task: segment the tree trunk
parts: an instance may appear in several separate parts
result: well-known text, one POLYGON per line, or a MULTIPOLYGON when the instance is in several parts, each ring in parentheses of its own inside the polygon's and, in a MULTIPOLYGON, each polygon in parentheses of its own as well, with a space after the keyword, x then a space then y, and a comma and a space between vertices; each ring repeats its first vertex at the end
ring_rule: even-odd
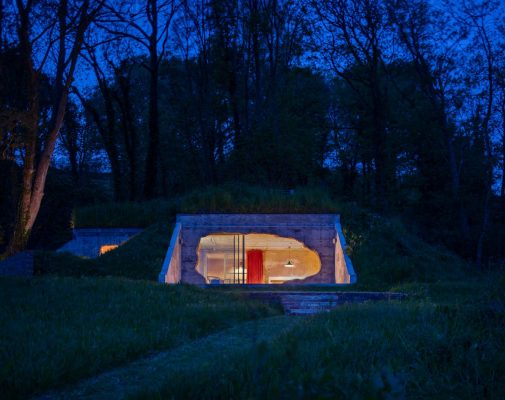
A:
POLYGON ((69 154, 69 159, 71 170, 72 179, 75 186, 77 186, 79 183, 80 178, 79 173, 79 167, 77 157, 77 148, 75 143, 74 143, 68 148, 69 154))
POLYGON ((502 135, 502 172, 501 193, 501 198, 505 200, 505 99, 502 103, 501 107, 502 129, 503 134, 502 135))
POLYGON ((486 174, 484 178, 485 182, 485 189, 481 227, 477 244, 476 259, 477 268, 482 269, 483 253, 484 242, 488 231, 490 215, 490 203, 492 195, 493 175, 493 148, 490 137, 489 126, 493 111, 494 95, 494 74, 493 57, 490 44, 486 32, 482 35, 484 48, 486 49, 487 63, 487 79, 488 83, 487 106, 486 112, 482 122, 482 126, 485 148, 485 156, 486 174))
POLYGON ((426 67, 418 66, 420 77, 424 90, 428 97, 441 129, 444 143, 446 148, 449 164, 451 194, 454 203, 458 210, 458 221, 463 241, 464 249, 469 257, 472 253, 473 243, 471 239, 469 219, 460 191, 460 174, 456 155, 453 143, 453 133, 448 125, 447 120, 445 98, 443 94, 438 95, 436 90, 433 85, 431 76, 426 67))
POLYGON ((375 195, 376 193, 375 204, 378 210, 384 211, 388 208, 387 203, 387 173, 388 169, 387 165, 386 146, 387 146, 384 116, 384 109, 383 104, 386 100, 382 92, 380 85, 380 75, 379 71, 380 65, 380 52, 375 43, 372 49, 370 71, 370 92, 372 103, 373 139, 375 166, 375 195))
MULTIPOLYGON (((505 199, 505 133, 504 134, 502 138, 502 157, 503 161, 502 162, 501 183, 501 190, 500 194, 502 199, 505 199)), ((504 117, 503 124, 503 128, 505 132, 505 115, 504 117)))
POLYGON ((237 80, 235 66, 230 64, 230 68, 232 68, 232 71, 230 71, 228 82, 228 88, 230 95, 233 122, 234 130, 234 146, 236 150, 240 149, 242 139, 241 136, 241 130, 242 132, 240 114, 239 99, 237 91, 237 80))
POLYGON ((33 178, 35 170, 36 142, 38 118, 38 98, 34 100, 37 104, 32 112, 33 123, 26 127, 28 140, 25 153, 22 181, 22 190, 19 197, 17 215, 14 226, 13 233, 6 251, 6 255, 12 255, 18 253, 26 248, 33 224, 30 224, 31 216, 31 203, 33 183, 33 178))
POLYGON ((31 226, 29 226, 30 214, 30 207, 33 185, 33 181, 36 165, 36 151, 38 131, 39 115, 38 76, 34 68, 32 57, 32 47, 28 37, 29 21, 28 16, 29 10, 23 10, 20 14, 20 26, 18 31, 20 42, 20 49, 23 62, 24 71, 29 77, 26 88, 27 92, 27 114, 28 120, 25 126, 25 151, 22 180, 22 188, 18 202, 17 217, 16 217, 12 236, 7 247, 6 254, 11 255, 21 251, 26 247, 31 230, 31 226))
POLYGON ((373 139, 374 147, 375 171, 375 196, 376 194, 375 203, 377 208, 382 211, 386 210, 387 206, 386 195, 386 166, 385 145, 386 147, 385 138, 384 125, 382 116, 381 105, 381 101, 378 97, 378 93, 375 93, 375 89, 372 89, 373 105, 373 113, 374 135, 373 139))
POLYGON ((123 132, 126 154, 128 161, 129 171, 129 175, 128 179, 129 183, 129 199, 133 201, 137 199, 137 133, 136 131, 130 93, 131 83, 128 78, 123 77, 119 72, 116 75, 121 92, 121 96, 116 96, 116 101, 119 105, 122 116, 121 121, 122 119, 123 132))
MULTIPOLYGON (((47 176, 58 133, 63 123, 68 96, 68 92, 66 88, 62 92, 54 120, 53 127, 46 141, 44 149, 40 157, 37 167, 35 168, 35 156, 36 138, 28 143, 26 150, 25 163, 23 177, 23 190, 21 195, 19 211, 11 243, 8 248, 8 254, 13 254, 20 251, 26 247, 28 239, 40 209, 42 199, 44 195, 44 189, 47 176), (35 177, 32 185, 32 179, 35 174, 35 177)), ((36 137, 36 129, 34 126, 31 130, 36 137)), ((34 118, 38 121, 38 117, 34 118)))
POLYGON ((151 72, 150 83, 149 115, 149 137, 148 150, 146 160, 146 167, 144 187, 144 196, 148 199, 154 197, 156 191, 156 187, 158 167, 159 141, 158 108, 157 102, 158 98, 158 90, 157 86, 158 78, 158 67, 154 66, 155 70, 151 72))
POLYGON ((149 66, 150 76, 149 115, 149 137, 148 150, 146 160, 146 165, 144 187, 144 194, 145 198, 149 199, 154 197, 156 193, 156 188, 158 168, 159 150, 159 121, 158 98, 158 79, 159 71, 157 42, 158 28, 158 18, 156 0, 149 0, 151 5, 151 20, 152 31, 150 37, 149 54, 150 60, 149 66))
POLYGON ((4 23, 4 4, 3 0, 0 0, 0 51, 2 51, 4 47, 3 35, 4 23))
POLYGON ((115 200, 123 200, 123 181, 121 168, 118 151, 116 144, 116 136, 115 113, 110 91, 107 87, 105 82, 100 82, 100 77, 97 75, 99 82, 100 91, 105 104, 106 128, 102 123, 98 110, 75 89, 75 93, 79 98, 84 108, 91 114, 103 142, 104 146, 111 168, 114 196, 115 200))
POLYGON ((489 224, 490 214, 490 208, 491 190, 487 190, 484 201, 483 208, 483 214, 482 218, 481 229, 477 243, 476 256, 476 263, 478 270, 483 268, 482 261, 483 263, 484 244, 489 224))
POLYGON ((251 9, 251 21, 250 26, 252 30, 252 46, 255 70, 255 111, 254 115, 255 123, 258 119, 261 101, 261 73, 260 54, 259 33, 260 13, 258 7, 258 0, 252 0, 251 9))
POLYGON ((450 173, 451 179, 451 191, 453 199, 458 209, 459 224, 465 248, 467 252, 471 251, 473 245, 471 239, 469 221, 460 191, 460 178, 455 151, 452 141, 452 134, 450 133, 445 120, 445 116, 443 116, 443 124, 442 128, 449 160, 450 173))

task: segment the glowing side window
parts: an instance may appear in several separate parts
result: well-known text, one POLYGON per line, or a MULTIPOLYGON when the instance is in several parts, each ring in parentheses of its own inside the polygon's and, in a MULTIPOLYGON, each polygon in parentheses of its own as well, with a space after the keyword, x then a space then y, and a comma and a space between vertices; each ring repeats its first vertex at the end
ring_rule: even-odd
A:
POLYGON ((99 254, 102 255, 119 247, 119 245, 104 245, 100 247, 100 249, 99 254))

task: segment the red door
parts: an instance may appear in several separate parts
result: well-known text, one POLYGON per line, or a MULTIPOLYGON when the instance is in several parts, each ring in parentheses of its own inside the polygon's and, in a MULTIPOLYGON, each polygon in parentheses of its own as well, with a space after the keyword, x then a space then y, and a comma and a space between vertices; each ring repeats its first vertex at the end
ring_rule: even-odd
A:
POLYGON ((263 250, 247 250, 247 284, 260 284, 264 283, 263 280, 263 250))

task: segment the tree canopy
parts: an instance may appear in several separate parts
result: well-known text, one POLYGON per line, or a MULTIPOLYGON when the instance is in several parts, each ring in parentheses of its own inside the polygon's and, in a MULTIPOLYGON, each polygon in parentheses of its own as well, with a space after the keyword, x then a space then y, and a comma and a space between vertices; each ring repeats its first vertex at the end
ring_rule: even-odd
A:
POLYGON ((441 242, 481 265, 492 256, 504 256, 494 243, 502 226, 505 201, 505 40, 504 5, 497 1, 442 2, 438 4, 424 0, 209 0, 86 0, 22 0, 0 4, 0 162, 16 166, 16 178, 3 180, 0 204, 17 204, 16 215, 1 221, 8 252, 13 253, 25 247, 39 211, 51 158, 57 168, 70 170, 74 188, 89 184, 85 176, 110 174, 113 199, 137 201, 178 195, 202 186, 236 182, 288 189, 310 185, 322 186, 335 195, 364 204, 378 212, 401 214, 432 240, 441 242))

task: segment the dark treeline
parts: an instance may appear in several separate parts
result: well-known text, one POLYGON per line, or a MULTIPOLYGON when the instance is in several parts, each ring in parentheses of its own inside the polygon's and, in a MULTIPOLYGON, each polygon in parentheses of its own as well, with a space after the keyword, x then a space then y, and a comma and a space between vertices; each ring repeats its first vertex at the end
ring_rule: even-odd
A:
POLYGON ((481 266, 492 257, 503 257, 505 121, 505 27, 500 1, 442 2, 436 6, 424 0, 351 0, 293 1, 286 0, 116 1, 36 0, 1 3, 0 14, 0 155, 3 166, 2 207, 18 210, 7 236, 9 254, 24 248, 40 207, 51 156, 64 156, 76 188, 85 184, 90 173, 110 171, 114 199, 137 201, 180 194, 205 185, 238 182, 285 188, 321 184, 333 193, 381 212, 402 215, 430 240, 443 243, 481 266), (7 169, 19 171, 17 179, 8 179, 7 169))

